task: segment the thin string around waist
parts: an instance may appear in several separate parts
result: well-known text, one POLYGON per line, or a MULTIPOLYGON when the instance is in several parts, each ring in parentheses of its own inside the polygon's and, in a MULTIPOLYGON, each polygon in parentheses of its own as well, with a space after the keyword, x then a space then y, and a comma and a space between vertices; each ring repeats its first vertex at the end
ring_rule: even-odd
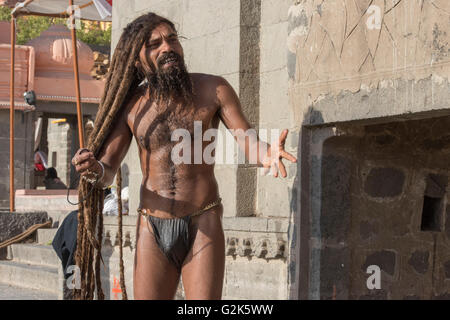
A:
MULTIPOLYGON (((188 216, 192 217, 200 215, 206 211, 220 204, 222 199, 219 197, 218 199, 210 203, 201 209, 189 215, 188 216)), ((148 209, 142 208, 138 208, 137 211, 140 215, 147 217, 147 216, 151 216, 147 210, 148 209)))

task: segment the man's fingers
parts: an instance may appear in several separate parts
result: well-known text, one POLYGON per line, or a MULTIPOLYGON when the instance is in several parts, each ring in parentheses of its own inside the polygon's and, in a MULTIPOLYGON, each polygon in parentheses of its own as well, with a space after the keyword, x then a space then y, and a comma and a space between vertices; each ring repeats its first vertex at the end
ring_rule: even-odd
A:
POLYGON ((87 152, 80 155, 74 157, 72 161, 72 164, 76 166, 79 165, 83 164, 86 161, 91 159, 95 159, 95 158, 92 152, 87 152))
POLYGON ((79 149, 78 149, 73 158, 73 162, 79 162, 84 160, 92 156, 93 156, 93 154, 89 149, 85 148, 81 148, 79 149))
POLYGON ((292 155, 284 150, 280 152, 281 157, 286 158, 286 159, 291 161, 292 162, 297 162, 297 158, 292 155))
POLYGON ((287 173, 284 165, 281 160, 280 158, 279 162, 279 166, 278 164, 280 171, 280 172, 283 178, 285 178, 287 175, 287 173))
POLYGON ((76 155, 73 159, 74 165, 76 165, 80 164, 89 158, 89 155, 86 153, 82 155, 76 155))
POLYGON ((75 166, 77 172, 81 173, 87 170, 91 169, 92 172, 93 171, 97 172, 97 170, 92 170, 96 166, 96 162, 95 159, 89 159, 82 162, 82 163, 75 166))
POLYGON ((284 142, 286 138, 288 133, 288 129, 285 129, 285 131, 284 129, 280 135, 279 139, 279 143, 280 145, 284 145, 284 142))
POLYGON ((272 163, 271 168, 271 172, 274 177, 278 177, 278 170, 276 164, 274 163, 276 162, 272 163))
POLYGON ((87 152, 90 152, 89 149, 85 148, 83 148, 79 149, 76 153, 76 155, 80 155, 87 152))
POLYGON ((83 171, 88 169, 91 168, 94 163, 93 162, 93 161, 88 160, 90 161, 85 161, 82 163, 78 165, 78 169, 83 171))

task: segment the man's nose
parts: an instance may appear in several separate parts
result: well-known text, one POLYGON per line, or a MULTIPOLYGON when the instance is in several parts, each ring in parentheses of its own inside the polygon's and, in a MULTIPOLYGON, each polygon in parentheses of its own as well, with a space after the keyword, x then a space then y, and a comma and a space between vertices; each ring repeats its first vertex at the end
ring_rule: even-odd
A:
POLYGON ((171 44, 166 40, 163 40, 162 44, 161 45, 161 49, 162 53, 167 53, 171 51, 173 51, 172 48, 171 44))

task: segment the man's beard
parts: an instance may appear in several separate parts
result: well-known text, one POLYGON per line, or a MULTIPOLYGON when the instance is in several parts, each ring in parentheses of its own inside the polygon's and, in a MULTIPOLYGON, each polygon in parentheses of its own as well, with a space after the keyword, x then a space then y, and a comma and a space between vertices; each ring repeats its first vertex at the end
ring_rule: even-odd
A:
POLYGON ((174 52, 169 52, 159 58, 157 62, 158 68, 152 65, 153 72, 145 74, 149 85, 150 96, 152 100, 158 103, 167 103, 172 99, 181 99, 186 103, 191 103, 193 99, 193 89, 191 79, 186 67, 184 60, 181 56, 174 52), (175 59, 175 64, 165 69, 162 68, 164 64, 168 59, 175 59))

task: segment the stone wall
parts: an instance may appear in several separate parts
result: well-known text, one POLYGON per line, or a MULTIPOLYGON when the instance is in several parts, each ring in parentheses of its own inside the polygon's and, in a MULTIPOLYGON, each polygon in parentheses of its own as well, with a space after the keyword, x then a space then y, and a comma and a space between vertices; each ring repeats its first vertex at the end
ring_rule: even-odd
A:
MULTIPOLYGON (((288 31, 288 11, 292 1, 288 0, 262 0, 261 5, 260 73, 259 110, 259 128, 269 131, 267 140, 278 142, 278 137, 282 129, 289 129, 288 138, 285 145, 286 150, 297 157, 297 146, 300 125, 295 123, 292 110, 289 104, 288 91, 289 87, 287 66, 288 60, 286 42, 288 31), (277 135, 275 130, 279 130, 277 135)), ((271 176, 258 175, 257 210, 257 215, 268 217, 291 217, 293 212, 293 202, 296 197, 296 188, 294 180, 296 176, 297 166, 291 164, 287 161, 283 161, 289 174, 286 179, 275 179, 271 176)))
POLYGON ((67 185, 70 181, 70 170, 72 154, 71 146, 73 137, 71 127, 68 122, 53 122, 59 119, 53 118, 48 118, 48 129, 47 133, 48 143, 48 163, 49 167, 54 167, 58 173, 58 177, 67 185))
POLYGON ((322 161, 323 173, 327 178, 327 184, 322 187, 322 212, 320 225, 322 238, 320 293, 322 299, 340 298, 345 299, 429 299, 449 298, 450 290, 450 256, 448 252, 450 237, 448 218, 448 186, 450 167, 450 146, 448 138, 450 134, 450 117, 428 119, 357 127, 340 126, 338 135, 325 141, 322 161), (367 289, 368 276, 367 269, 371 264, 381 268, 381 289, 367 289))
POLYGON ((377 0, 332 0, 328 1, 310 0, 294 1, 289 10, 289 30, 288 45, 290 58, 289 75, 292 82, 290 88, 296 121, 308 125, 331 124, 336 122, 391 117, 404 118, 419 113, 448 113, 450 61, 448 24, 449 2, 445 0, 430 1, 414 0, 410 1, 400 0, 387 1, 377 0))
POLYGON ((421 230, 423 204, 428 212, 444 211, 446 201, 445 190, 448 167, 446 116, 450 113, 448 80, 450 72, 448 21, 449 1, 396 0, 390 1, 370 0, 302 0, 292 2, 289 12, 287 65, 288 69, 290 106, 296 123, 302 124, 298 146, 302 163, 298 178, 301 192, 298 201, 299 214, 294 217, 296 238, 291 253, 295 266, 292 296, 304 299, 360 299, 369 298, 400 299, 414 297, 425 299, 447 296, 448 288, 445 273, 448 257, 442 248, 447 245, 442 217, 436 222, 432 216, 428 222, 432 227, 440 224, 440 231, 421 230), (382 274, 381 290, 367 290, 367 266, 371 264, 379 264, 382 274), (440 187, 430 182, 436 180, 440 187))
MULTIPOLYGON (((34 146, 34 112, 15 111, 15 122, 14 135, 15 133, 14 152, 15 157, 14 160, 14 188, 21 189, 29 188, 32 183, 34 168, 34 154, 33 150, 34 146)), ((0 155, 0 161, 3 164, 0 169, 0 209, 9 209, 9 180, 10 172, 9 167, 10 155, 9 151, 10 145, 10 136, 9 109, 0 110, 0 149, 2 152, 0 155)))

